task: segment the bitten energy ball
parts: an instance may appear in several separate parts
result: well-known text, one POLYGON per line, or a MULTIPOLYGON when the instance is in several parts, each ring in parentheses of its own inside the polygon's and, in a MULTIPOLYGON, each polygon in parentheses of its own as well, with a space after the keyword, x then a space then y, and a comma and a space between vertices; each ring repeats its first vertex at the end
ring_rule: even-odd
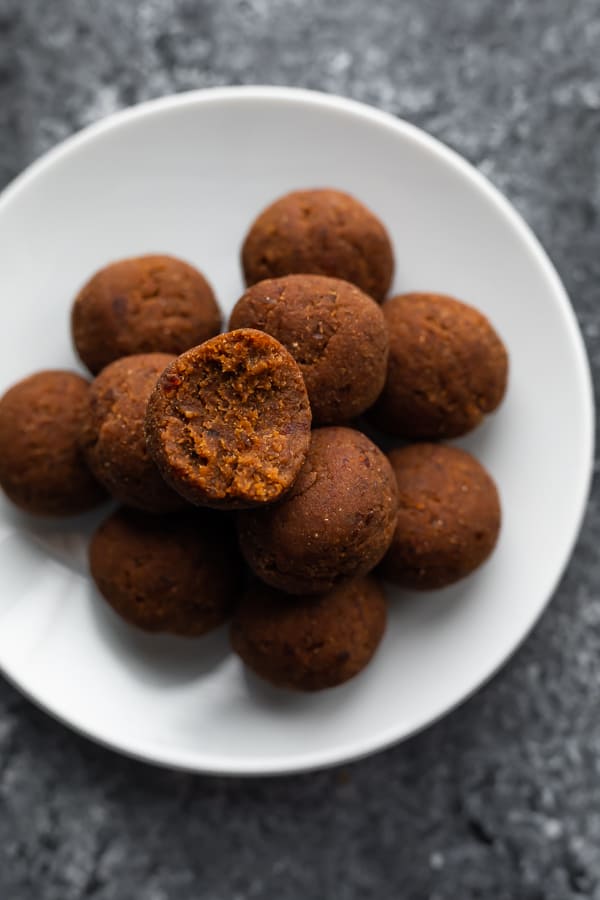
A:
POLYGON ((93 508, 106 498, 104 491, 95 480, 86 465, 78 444, 81 419, 87 408, 89 385, 86 380, 73 372, 55 370, 39 372, 17 383, 6 392, 0 401, 0 485, 10 500, 17 506, 30 513, 44 515, 62 516, 80 513, 93 508))
POLYGON ((393 536, 397 512, 397 494, 394 474, 386 457, 364 434, 348 428, 330 427, 313 431, 307 460, 288 496, 272 507, 243 512, 238 515, 238 527, 242 552, 256 575, 270 585, 293 594, 308 594, 325 592, 344 581, 366 574, 381 560, 393 536))
POLYGON ((285 348, 273 338, 257 330, 243 329, 220 335, 178 357, 162 374, 152 394, 147 408, 146 431, 149 449, 165 480, 184 497, 194 504, 225 508, 240 508, 276 501, 291 487, 306 457, 309 445, 311 416, 307 394, 299 367, 285 348))
POLYGON ((100 592, 114 610, 129 623, 149 632, 168 632, 190 637, 203 634, 223 623, 229 615, 241 582, 241 566, 233 534, 219 516, 196 511, 174 514, 165 517, 149 516, 135 510, 121 509, 113 514, 99 527, 92 540, 89 553, 91 574, 100 592))
POLYGON ((250 285, 265 279, 296 273, 325 275, 343 279, 355 284, 377 301, 383 300, 390 286, 394 265, 392 246, 385 227, 370 211, 353 197, 340 191, 329 189, 295 191, 278 199, 261 213, 250 228, 242 247, 242 262, 246 283, 250 285))
POLYGON ((277 686, 304 691, 315 691, 340 685, 362 671, 371 659, 384 633, 386 621, 386 600, 375 578, 363 577, 341 585, 327 593, 315 596, 292 597, 260 583, 253 584, 236 608, 231 627, 232 648, 256 674, 277 686))
POLYGON ((123 356, 151 352, 180 353, 218 333, 221 325, 221 316, 211 287, 201 273, 189 264, 170 256, 150 255, 115 262, 98 271, 82 289, 76 299, 72 311, 72 335, 78 354, 91 372, 96 373, 109 363, 123 356))
POLYGON ((249 288, 235 306, 230 319, 230 328, 254 327, 270 334, 284 344, 300 366, 308 392, 315 424, 342 424, 361 414, 374 403, 385 383, 388 348, 387 330, 381 308, 356 286, 342 280, 316 275, 290 275, 281 278, 265 280, 249 288))
POLYGON ((374 423, 384 431, 412 440, 453 438, 469 432, 481 422, 485 415, 494 411, 502 400, 506 389, 508 372, 508 356, 503 343, 486 317, 472 307, 450 297, 432 294, 416 293, 392 297, 382 308, 388 327, 390 343, 387 378, 384 388, 370 415, 374 423))
POLYGON ((140 354, 119 359, 105 367, 92 384, 89 393, 89 403, 82 419, 80 442, 87 462, 93 474, 117 500, 126 505, 156 513, 163 513, 180 508, 185 505, 184 499, 166 484, 152 459, 146 446, 145 419, 147 402, 160 374, 175 359, 171 354, 140 354))
POLYGON ((398 518, 393 540, 381 566, 383 576, 406 588, 427 590, 447 586, 470 574, 489 557, 497 541, 501 522, 501 511, 498 493, 492 478, 478 461, 466 451, 453 447, 434 444, 416 444, 390 452, 389 457, 398 483, 398 518))

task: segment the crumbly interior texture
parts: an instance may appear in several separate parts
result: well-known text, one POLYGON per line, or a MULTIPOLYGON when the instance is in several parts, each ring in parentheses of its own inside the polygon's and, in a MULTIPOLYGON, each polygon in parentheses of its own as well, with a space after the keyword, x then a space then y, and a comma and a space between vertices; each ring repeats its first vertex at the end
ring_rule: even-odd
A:
POLYGON ((145 417, 147 402, 160 374, 175 359, 171 354, 140 354, 119 359, 105 367, 92 384, 89 391, 89 403, 82 421, 80 441, 87 462, 94 475, 117 500, 124 504, 150 512, 161 513, 181 508, 185 505, 184 499, 165 483, 146 446, 145 417))
POLYGON ((307 459, 289 495, 273 507, 246 511, 238 515, 238 528, 242 552, 255 574, 269 585, 293 594, 311 594, 327 591, 346 580, 366 574, 380 561, 387 549, 394 533, 397 511, 397 490, 394 475, 386 456, 363 434, 350 428, 328 427, 313 431, 307 459))
POLYGON ((505 393, 508 375, 508 357, 504 344, 486 317, 472 307, 453 298, 436 294, 414 293, 392 297, 382 307, 388 328, 390 342, 387 377, 384 388, 370 415, 375 424, 384 431, 413 440, 453 438, 469 432, 499 405, 505 393))
POLYGON ((391 451, 389 457, 398 484, 398 518, 393 540, 381 566, 383 576, 404 587, 412 589, 436 589, 454 583, 472 572, 487 559, 496 545, 501 523, 501 508, 497 488, 491 476, 473 456, 458 448, 426 443, 413 445, 391 451))
POLYGON ((296 273, 320 274, 343 279, 355 284, 377 301, 382 301, 390 287, 394 266, 393 251, 387 231, 379 219, 355 198, 343 192, 330 189, 316 189, 294 192, 281 197, 263 211, 251 226, 242 247, 242 263, 247 284, 251 285, 261 280, 296 273))
POLYGON ((60 516, 76 514, 91 509, 106 498, 105 492, 89 471, 78 443, 81 420, 87 410, 89 383, 74 372, 53 370, 39 372, 21 381, 8 390, 0 401, 0 484, 11 501, 24 510, 34 514, 60 516))
POLYGON ((150 255, 115 262, 98 271, 82 289, 76 299, 72 311, 72 335, 79 356, 92 373, 96 373, 115 359, 132 354, 159 352, 178 354, 218 333, 221 325, 221 315, 211 287, 199 271, 181 260, 165 255, 150 255))
POLYGON ((305 386, 298 365, 280 343, 268 335, 254 329, 242 329, 220 335, 178 357, 162 374, 150 398, 146 419, 146 430, 149 449, 163 476, 171 486, 192 503, 223 508, 239 508, 276 501, 291 487, 306 457, 310 439, 311 414, 305 386))
POLYGON ((386 621, 386 601, 378 582, 372 577, 362 577, 316 596, 291 597, 259 583, 254 584, 242 598, 235 611, 231 627, 232 648, 256 674, 277 686, 304 691, 314 691, 337 686, 355 676, 369 663, 384 633, 386 621))
POLYGON ((99 527, 92 540, 89 553, 91 574, 100 592, 114 610, 129 623, 149 632, 167 632, 191 637, 203 634, 222 624, 229 616, 241 584, 241 566, 233 532, 219 514, 195 511, 166 516, 148 516, 138 511, 123 508, 114 513, 99 527))
POLYGON ((252 327, 269 333, 286 347, 300 366, 307 389, 315 424, 343 424, 362 413, 374 403, 382 389, 386 378, 388 349, 387 327, 380 306, 356 286, 342 280, 318 275, 290 275, 280 278, 268 279, 250 287, 236 304, 230 318, 230 328, 252 327))

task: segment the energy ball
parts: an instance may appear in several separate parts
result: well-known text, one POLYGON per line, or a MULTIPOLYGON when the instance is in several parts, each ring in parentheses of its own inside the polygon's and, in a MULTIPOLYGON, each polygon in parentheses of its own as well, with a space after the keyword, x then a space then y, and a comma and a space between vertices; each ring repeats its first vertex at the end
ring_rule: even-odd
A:
POLYGON ((382 638, 386 622, 386 599, 375 578, 362 577, 341 585, 326 593, 315 596, 292 597, 260 583, 253 585, 236 608, 231 626, 231 642, 234 650, 251 670, 276 686, 303 691, 317 691, 342 684, 361 672, 370 661, 382 638))
POLYGON ((0 400, 0 484, 9 499, 17 506, 30 513, 53 516, 65 516, 80 513, 93 508, 106 498, 104 491, 93 477, 86 465, 78 443, 81 420, 85 413, 88 401, 89 383, 79 375, 68 371, 54 370, 39 372, 19 382, 9 389, 0 400))
POLYGON ((91 385, 88 405, 82 420, 80 443, 89 467, 96 478, 120 503, 154 513, 165 513, 185 506, 183 498, 166 484, 147 450, 145 432, 145 417, 147 402, 160 374, 175 358, 169 354, 154 353, 129 356, 115 361, 104 368, 91 385))
POLYGON ((149 255, 115 262, 98 271, 82 289, 74 302, 71 320, 73 340, 79 356, 94 375, 115 359, 132 354, 159 352, 178 354, 218 333, 221 325, 221 316, 211 286, 197 269, 179 259, 162 255, 149 255))
POLYGON ((167 632, 190 637, 202 635, 220 625, 228 618, 241 583, 241 566, 233 533, 229 531, 220 516, 194 511, 162 517, 145 515, 137 510, 119 509, 98 528, 90 544, 89 559, 92 576, 100 592, 115 612, 132 625, 149 632, 167 632))
POLYGON ((375 402, 384 385, 387 367, 388 343, 387 329, 381 308, 356 286, 342 280, 318 275, 300 275, 265 280, 250 287, 236 304, 230 318, 230 328, 253 327, 269 333, 285 346, 300 365, 309 396, 314 424, 342 424, 362 413, 375 402))
POLYGON ((306 390, 299 367, 287 350, 271 336, 253 329, 241 329, 220 335, 179 356, 161 375, 148 403, 146 421, 148 447, 165 480, 192 504, 232 509, 273 502, 289 490, 304 463, 310 440, 311 413, 306 390))
POLYGON ((355 198, 338 190, 328 189, 295 191, 278 199, 263 211, 253 223, 245 239, 242 250, 242 264, 248 286, 262 280, 297 273, 306 273, 337 277, 353 283, 379 302, 383 300, 390 286, 394 267, 393 251, 388 233, 379 219, 355 198))
POLYGON ((397 490, 393 471, 385 455, 361 432, 342 427, 328 427, 313 431, 307 460, 288 496, 272 507, 243 512, 237 516, 241 550, 254 573, 267 584, 292 594, 314 594, 328 591, 343 582, 366 574, 378 564, 388 547, 395 530, 397 511, 397 490))
POLYGON ((454 447, 424 443, 393 450, 389 456, 398 484, 398 518, 393 540, 381 566, 383 576, 402 587, 427 590, 445 587, 470 574, 487 559, 495 547, 501 524, 501 508, 497 489, 493 480, 481 464, 466 451, 454 447))
POLYGON ((508 357, 504 344, 486 317, 472 307, 450 297, 435 294, 414 293, 392 297, 382 308, 388 327, 390 345, 385 386, 370 415, 374 423, 383 431, 412 440, 429 440, 458 437, 474 429, 486 415, 497 408, 505 394, 508 372, 508 357))

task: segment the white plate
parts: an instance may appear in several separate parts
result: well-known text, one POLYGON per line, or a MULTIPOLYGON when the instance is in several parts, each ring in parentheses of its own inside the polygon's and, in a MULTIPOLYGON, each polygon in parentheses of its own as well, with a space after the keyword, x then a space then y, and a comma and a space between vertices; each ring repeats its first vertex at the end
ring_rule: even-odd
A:
POLYGON ((243 290, 237 255, 247 226, 257 212, 280 193, 304 186, 335 186, 355 194, 381 217, 391 231, 398 259, 394 290, 426 289, 454 294, 487 312, 507 344, 511 355, 511 383, 503 409, 463 443, 480 457, 498 481, 504 505, 504 529, 494 558, 466 582, 438 594, 392 596, 389 630, 369 670, 346 686, 314 696, 297 696, 270 689, 248 676, 228 650, 224 631, 197 642, 137 635, 106 610, 85 575, 85 546, 81 534, 91 520, 57 526, 25 518, 4 503, 0 509, 0 663, 5 676, 42 707, 80 732, 126 753, 159 763, 214 773, 282 773, 333 764, 375 751, 424 727, 470 694, 509 657, 543 610, 570 555, 586 502, 592 462, 593 403, 588 365, 574 315, 556 273, 531 232, 494 187, 458 156, 410 125, 356 103, 315 93, 279 88, 235 88, 203 91, 159 100, 119 114, 70 139, 28 169, 0 198, 0 294, 4 316, 0 357, 0 389, 37 368, 76 366, 69 339, 68 316, 73 294, 96 268, 117 257, 149 252, 172 252, 201 267, 213 283, 226 313, 243 290))

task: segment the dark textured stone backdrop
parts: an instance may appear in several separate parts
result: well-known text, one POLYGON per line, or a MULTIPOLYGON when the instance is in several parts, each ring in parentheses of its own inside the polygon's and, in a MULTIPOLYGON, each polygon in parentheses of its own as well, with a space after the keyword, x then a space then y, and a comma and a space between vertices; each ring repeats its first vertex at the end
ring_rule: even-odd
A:
MULTIPOLYGON (((410 900, 567 900, 600 898, 600 508, 596 492, 575 556, 554 601, 528 642, 494 681, 448 719, 401 746, 341 770, 279 780, 224 780, 170 773, 122 759, 77 737, 29 705, 10 687, 0 682, 0 900, 251 900, 357 900, 399 898, 410 900)), ((540 236, 566 283, 584 332, 596 379, 600 374, 600 0, 419 0, 347 0, 343 3, 308 0, 0 0, 0 184, 6 182, 39 154, 80 127, 123 106, 174 91, 219 84, 268 83, 310 86, 358 98, 414 121, 464 154, 507 194, 540 236)))

